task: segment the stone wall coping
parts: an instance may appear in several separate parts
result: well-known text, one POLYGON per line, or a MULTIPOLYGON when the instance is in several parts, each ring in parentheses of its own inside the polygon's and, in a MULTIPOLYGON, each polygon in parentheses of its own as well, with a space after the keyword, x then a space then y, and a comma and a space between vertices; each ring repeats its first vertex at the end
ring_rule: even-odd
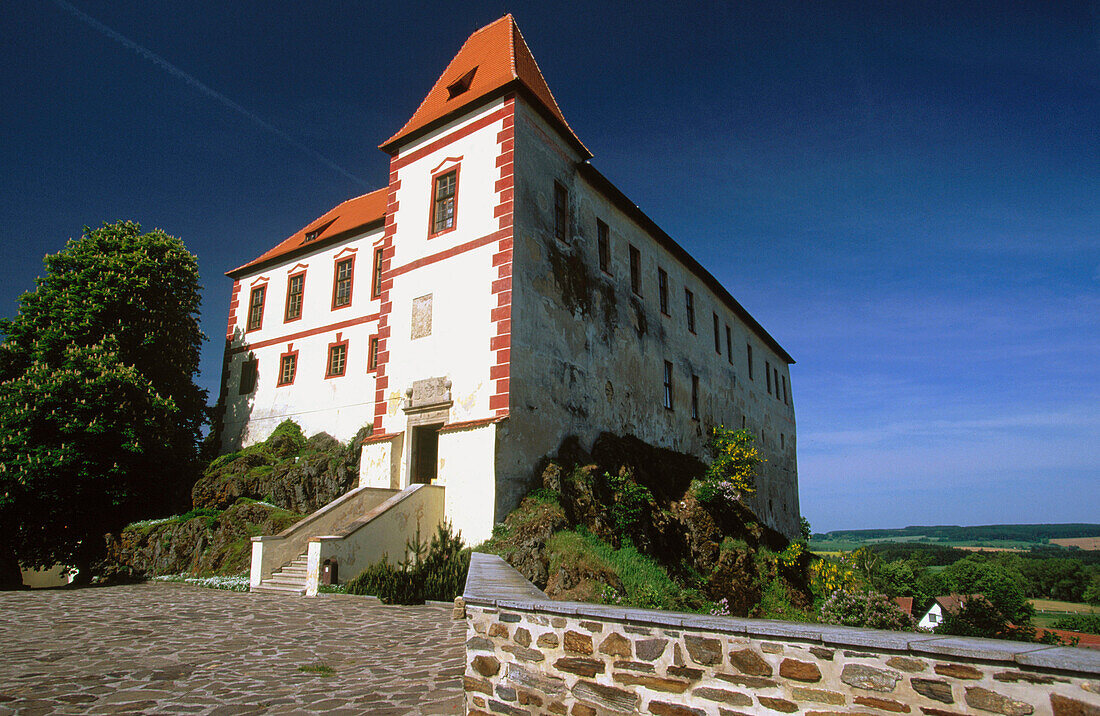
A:
POLYGON ((726 617, 578 602, 552 600, 497 555, 473 552, 463 597, 466 605, 576 617, 586 617, 648 625, 722 633, 759 638, 789 639, 842 648, 851 647, 1012 664, 1084 674, 1093 677, 1100 676, 1100 653, 1095 650, 992 639, 942 636, 931 633, 899 632, 831 625, 726 617))

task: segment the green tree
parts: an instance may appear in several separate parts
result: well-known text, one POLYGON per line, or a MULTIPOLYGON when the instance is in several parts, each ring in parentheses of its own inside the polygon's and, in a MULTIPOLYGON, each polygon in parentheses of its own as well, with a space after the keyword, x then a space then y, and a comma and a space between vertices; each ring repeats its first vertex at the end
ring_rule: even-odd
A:
POLYGON ((917 578, 910 564, 902 560, 897 560, 883 565, 877 570, 874 586, 889 597, 900 597, 917 596, 917 578))
POLYGON ((69 241, 62 252, 45 257, 46 276, 37 280, 36 290, 23 294, 16 318, 0 321, 0 332, 7 336, 0 346, 0 541, 27 567, 61 563, 77 567, 85 579, 104 548, 103 534, 138 518, 164 514, 185 505, 196 467, 196 449, 206 413, 206 393, 194 384, 203 337, 197 320, 200 303, 197 261, 178 239, 156 230, 143 234, 137 223, 125 221, 95 229, 85 228, 81 238, 69 241))
POLYGON ((1002 563, 994 561, 986 561, 977 556, 972 556, 955 563, 944 570, 944 576, 952 591, 964 595, 981 595, 981 599, 970 599, 956 614, 947 616, 938 632, 966 636, 983 636, 997 638, 1010 638, 1025 636, 1021 630, 1028 630, 1034 610, 1026 597, 1023 577, 1002 563))

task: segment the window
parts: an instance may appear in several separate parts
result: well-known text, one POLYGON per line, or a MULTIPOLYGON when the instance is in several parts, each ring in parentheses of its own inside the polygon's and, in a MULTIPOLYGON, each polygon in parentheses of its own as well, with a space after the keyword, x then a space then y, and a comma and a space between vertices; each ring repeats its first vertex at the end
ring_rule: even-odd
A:
POLYGON ((554 228, 556 237, 563 241, 567 241, 568 237, 569 213, 569 207, 568 190, 561 184, 555 181, 554 188, 554 228))
POLYGON ((767 360, 765 363, 765 374, 767 386, 767 393, 770 394, 772 393, 772 374, 770 364, 767 360))
POLYGON ((352 296, 354 256, 337 262, 335 268, 334 290, 333 295, 333 309, 350 305, 352 296))
POLYGON ((694 420, 699 420, 699 379, 697 375, 692 375, 691 390, 691 418, 694 420))
POLYGON ((597 220, 597 234, 599 265, 601 270, 610 275, 611 271, 610 262, 611 264, 609 229, 608 225, 601 220, 597 220))
POLYGON ((773 372, 775 391, 776 400, 780 399, 780 389, 778 369, 774 367, 773 372))
POLYGON ((456 223, 456 207, 458 170, 456 168, 435 177, 433 181, 433 191, 431 231, 429 235, 433 236, 455 228, 456 223))
POLYGON ((747 422, 747 418, 743 413, 741 416, 741 428, 742 430, 746 429, 747 422))
POLYGON ((247 331, 257 330, 262 327, 262 322, 266 291, 266 284, 252 288, 250 298, 247 320, 247 331))
MULTIPOLYGON (((348 345, 347 341, 330 344, 329 349, 326 373, 326 377, 337 377, 345 375, 348 345)), ((339 342, 339 334, 337 338, 339 342)))
POLYGON ((281 386, 293 384, 295 378, 298 352, 292 351, 281 355, 280 362, 280 370, 277 385, 281 386))
POLYGON ((448 100, 452 99, 466 92, 469 88, 478 67, 476 66, 447 87, 448 95, 448 100))
POLYGON ((379 339, 378 336, 371 336, 369 341, 368 362, 368 371, 375 371, 378 367, 379 339))
POLYGON ((629 248, 630 281, 632 293, 641 296, 640 261, 640 251, 632 245, 629 248))
POLYGON ((384 249, 380 247, 374 250, 374 258, 372 284, 372 290, 371 297, 376 298, 380 296, 382 292, 382 273, 383 253, 384 249))
POLYGON ((753 369, 753 354, 751 344, 746 344, 747 356, 747 364, 748 376, 750 380, 754 380, 753 369))
POLYGON ((782 382, 783 400, 785 404, 789 405, 787 385, 786 377, 781 375, 782 382))
POLYGON ((695 315, 694 294, 689 290, 685 289, 686 312, 688 329, 691 333, 695 334, 695 315))
POLYGON ((662 314, 669 315, 668 282, 668 275, 662 268, 658 267, 659 308, 662 314))
POLYGON ((669 362, 665 360, 664 365, 663 383, 664 389, 664 407, 669 410, 673 410, 673 365, 669 362))
POLYGON ((286 301, 285 307, 284 322, 295 320, 301 318, 304 286, 304 279, 305 273, 293 275, 288 278, 286 301))
POLYGON ((780 437, 781 449, 785 449, 785 434, 781 433, 780 437))
POLYGON ((726 345, 727 356, 728 362, 732 365, 733 361, 732 350, 732 344, 731 329, 727 324, 725 327, 726 345))
POLYGON ((238 394, 243 395, 250 394, 255 390, 258 372, 258 360, 254 358, 243 361, 241 372, 238 394))
POLYGON ((719 325, 719 319, 716 313, 713 313, 713 325, 714 347, 717 354, 721 355, 721 349, 719 325))

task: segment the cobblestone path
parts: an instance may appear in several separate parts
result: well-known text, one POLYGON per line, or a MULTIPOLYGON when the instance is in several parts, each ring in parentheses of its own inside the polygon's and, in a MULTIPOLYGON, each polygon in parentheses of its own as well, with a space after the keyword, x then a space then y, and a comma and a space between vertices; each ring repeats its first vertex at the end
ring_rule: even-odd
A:
POLYGON ((264 713, 389 714, 457 714, 462 712, 462 688, 464 621, 452 621, 450 606, 389 607, 360 597, 325 595, 313 599, 221 591, 177 584, 151 583, 139 585, 71 590, 0 592, 0 715, 145 713, 226 714, 264 713), (303 672, 298 668, 325 664, 336 672, 330 678, 303 672))

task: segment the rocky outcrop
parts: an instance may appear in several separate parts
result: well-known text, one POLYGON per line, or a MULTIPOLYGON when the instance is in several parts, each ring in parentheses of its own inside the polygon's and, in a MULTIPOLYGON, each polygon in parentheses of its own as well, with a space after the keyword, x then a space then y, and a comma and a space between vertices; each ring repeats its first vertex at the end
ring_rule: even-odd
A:
POLYGON ((130 525, 117 535, 107 534, 107 560, 99 571, 106 577, 117 579, 127 576, 136 578, 185 573, 197 575, 234 574, 249 571, 252 536, 277 533, 301 519, 301 515, 265 504, 251 501, 245 498, 223 511, 199 510, 166 520, 157 520, 130 525))

